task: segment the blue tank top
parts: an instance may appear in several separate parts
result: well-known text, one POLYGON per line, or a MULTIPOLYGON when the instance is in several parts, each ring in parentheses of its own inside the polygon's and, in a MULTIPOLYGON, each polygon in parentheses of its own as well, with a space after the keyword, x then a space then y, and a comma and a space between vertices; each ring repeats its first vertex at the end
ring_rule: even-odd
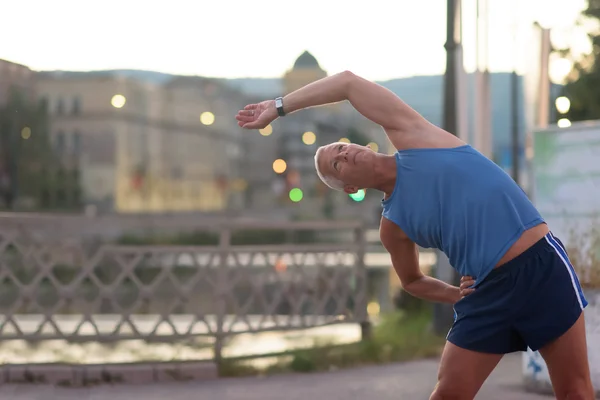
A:
POLYGON ((524 192, 505 171, 469 145, 454 148, 444 149, 416 149, 402 150, 395 153, 397 173, 395 186, 392 195, 383 201, 383 216, 400 227, 411 240, 421 247, 438 249, 445 253, 451 264, 461 276, 468 275, 475 277, 477 285, 483 280, 524 231, 544 222, 541 216, 524 192))

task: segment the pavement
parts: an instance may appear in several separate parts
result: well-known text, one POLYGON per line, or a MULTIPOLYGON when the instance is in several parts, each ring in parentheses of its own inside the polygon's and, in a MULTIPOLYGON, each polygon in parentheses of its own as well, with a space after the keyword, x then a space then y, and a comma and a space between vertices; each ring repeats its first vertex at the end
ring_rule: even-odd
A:
MULTIPOLYGON (((324 373, 277 375, 259 378, 223 378, 209 381, 176 383, 160 383, 141 385, 107 385, 88 388, 68 388, 43 385, 0 385, 0 400, 129 400, 133 399, 156 400, 185 400, 189 399, 240 400, 256 399, 265 400, 368 400, 400 400, 404 399, 417 400, 428 400, 436 381, 438 362, 437 358, 410 362, 342 370, 324 373)), ((495 400, 550 400, 552 397, 523 392, 520 353, 505 357, 487 380, 476 399, 495 400)))

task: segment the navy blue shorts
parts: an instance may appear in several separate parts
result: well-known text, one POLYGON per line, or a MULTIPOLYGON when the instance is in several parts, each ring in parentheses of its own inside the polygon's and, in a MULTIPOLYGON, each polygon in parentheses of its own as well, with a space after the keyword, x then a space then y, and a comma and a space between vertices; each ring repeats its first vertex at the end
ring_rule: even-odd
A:
POLYGON ((517 351, 525 351, 528 347, 535 351, 561 336, 577 321, 587 303, 576 274, 561 242, 550 233, 523 253, 507 263, 495 269, 483 280, 472 294, 463 298, 454 305, 455 321, 447 336, 447 340, 459 347, 479 352, 499 354, 504 354, 517 351))

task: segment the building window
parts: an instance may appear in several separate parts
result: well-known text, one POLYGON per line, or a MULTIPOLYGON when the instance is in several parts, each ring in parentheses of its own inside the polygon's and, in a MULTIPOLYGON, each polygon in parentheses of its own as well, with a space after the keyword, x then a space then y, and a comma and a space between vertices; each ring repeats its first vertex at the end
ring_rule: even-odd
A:
POLYGON ((47 112, 48 108, 48 100, 47 96, 42 96, 39 101, 39 105, 42 111, 47 112))
POLYGON ((61 98, 59 98, 57 102, 56 110, 56 114, 60 115, 64 114, 64 107, 65 109, 64 100, 61 98))
POLYGON ((75 131, 73 134, 73 152, 75 155, 79 155, 81 151, 81 134, 79 131, 75 131))
POLYGON ((55 144, 57 153, 59 154, 63 154, 65 149, 65 136, 64 132, 60 131, 56 133, 56 142, 55 144))
POLYGON ((81 101, 79 97, 75 97, 73 100, 72 110, 72 114, 75 115, 76 115, 80 114, 81 110, 81 101))

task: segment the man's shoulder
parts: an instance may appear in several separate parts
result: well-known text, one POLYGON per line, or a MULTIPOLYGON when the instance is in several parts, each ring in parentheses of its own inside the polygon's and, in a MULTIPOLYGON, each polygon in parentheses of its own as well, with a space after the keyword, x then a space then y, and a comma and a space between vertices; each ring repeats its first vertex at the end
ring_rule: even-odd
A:
POLYGON ((404 231, 395 223, 389 219, 384 216, 382 216, 380 224, 380 230, 379 228, 380 238, 383 244, 384 241, 397 240, 406 240, 409 238, 404 231))
POLYGON ((394 143, 394 146, 398 151, 414 149, 439 149, 460 147, 468 144, 458 137, 440 128, 433 125, 430 125, 424 128, 418 129, 405 135, 394 143))

